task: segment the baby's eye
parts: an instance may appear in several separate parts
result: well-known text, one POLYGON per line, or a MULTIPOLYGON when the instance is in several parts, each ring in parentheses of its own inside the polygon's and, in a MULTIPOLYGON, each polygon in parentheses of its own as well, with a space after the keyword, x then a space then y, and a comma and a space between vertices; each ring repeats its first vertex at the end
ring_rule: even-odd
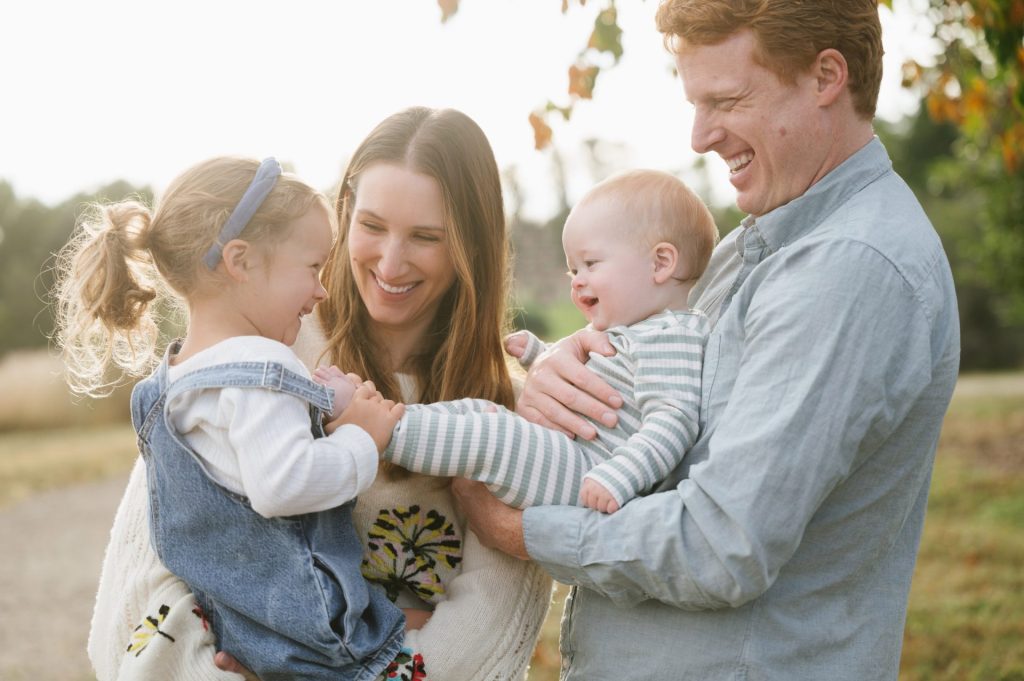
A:
POLYGON ((567 276, 571 278, 577 275, 577 270, 575 269, 569 269, 566 273, 567 276))
POLYGON ((600 261, 592 260, 586 260, 588 261, 584 261, 585 266, 589 269, 593 268, 600 261))

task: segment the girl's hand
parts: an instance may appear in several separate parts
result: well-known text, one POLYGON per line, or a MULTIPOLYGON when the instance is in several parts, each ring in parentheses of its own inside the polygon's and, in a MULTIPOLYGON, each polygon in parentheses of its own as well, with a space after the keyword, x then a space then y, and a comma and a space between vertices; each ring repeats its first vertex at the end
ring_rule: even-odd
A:
POLYGON ((313 373, 313 380, 320 384, 333 389, 334 397, 332 408, 331 421, 337 420, 351 400, 356 388, 362 383, 362 379, 354 373, 345 374, 337 367, 332 365, 328 367, 318 367, 313 373))
POLYGON ((367 381, 355 390, 351 402, 340 417, 327 426, 331 432, 340 425, 350 423, 361 427, 372 437, 380 453, 386 448, 390 441, 394 428, 405 412, 405 405, 384 399, 372 382, 367 381))
POLYGON ((560 431, 571 437, 576 436, 591 440, 597 436, 597 431, 582 415, 614 428, 617 421, 616 410, 622 406, 622 397, 594 373, 586 368, 584 363, 592 351, 608 357, 616 353, 605 334, 585 328, 560 341, 539 356, 529 369, 522 394, 517 404, 517 412, 531 422, 560 431))
POLYGON ((618 503, 610 492, 603 485, 596 481, 588 478, 583 481, 580 492, 580 502, 583 506, 608 514, 614 513, 620 508, 618 503))

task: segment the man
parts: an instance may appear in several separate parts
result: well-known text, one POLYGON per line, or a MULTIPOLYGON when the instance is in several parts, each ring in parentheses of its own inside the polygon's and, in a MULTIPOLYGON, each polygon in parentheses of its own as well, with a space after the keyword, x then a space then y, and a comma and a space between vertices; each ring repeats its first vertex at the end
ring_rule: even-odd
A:
MULTIPOLYGON (((658 26, 674 54, 687 99, 696 107, 691 146, 723 157, 747 219, 720 244, 691 301, 716 322, 704 355, 700 438, 681 465, 657 490, 608 516, 582 508, 540 507, 521 512, 502 506, 478 487, 457 485, 474 528, 487 544, 537 561, 558 580, 574 585, 562 630, 563 679, 896 679, 906 607, 940 425, 955 383, 959 360, 959 332, 952 278, 940 242, 911 192, 895 173, 871 126, 881 74, 881 34, 876 1, 806 2, 787 0, 666 0, 658 10, 658 26)), ((533 366, 519 411, 536 421, 591 437, 593 428, 558 402, 594 419, 607 419, 616 399, 580 363, 589 349, 608 350, 594 334, 583 333, 533 366)))

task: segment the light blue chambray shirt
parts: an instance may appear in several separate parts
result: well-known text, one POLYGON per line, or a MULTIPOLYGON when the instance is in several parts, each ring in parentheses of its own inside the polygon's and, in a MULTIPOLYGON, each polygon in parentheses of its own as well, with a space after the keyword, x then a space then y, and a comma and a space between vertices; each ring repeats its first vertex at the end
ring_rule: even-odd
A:
POLYGON ((959 327, 952 277, 941 243, 911 191, 895 173, 882 144, 875 138, 797 199, 733 231, 716 249, 694 303, 717 322, 708 342, 703 373, 700 438, 678 469, 651 495, 634 500, 612 516, 573 507, 538 507, 525 510, 524 529, 529 554, 558 580, 575 586, 562 623, 563 678, 575 680, 669 679, 863 681, 896 678, 910 581, 917 551, 940 426, 956 380, 959 361, 959 327))

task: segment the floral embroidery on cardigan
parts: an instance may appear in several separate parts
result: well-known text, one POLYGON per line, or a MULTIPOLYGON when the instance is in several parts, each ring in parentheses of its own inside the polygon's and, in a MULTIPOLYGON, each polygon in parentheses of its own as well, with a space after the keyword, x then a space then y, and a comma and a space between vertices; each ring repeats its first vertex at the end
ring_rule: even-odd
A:
POLYGON ((422 655, 418 653, 414 654, 410 648, 404 646, 395 659, 378 678, 389 680, 394 679, 398 681, 428 681, 422 655))
POLYGON ((146 616, 141 624, 134 629, 127 651, 129 653, 134 652, 137 658, 147 647, 157 635, 165 637, 173 643, 176 640, 171 636, 160 629, 160 626, 164 621, 170 610, 169 606, 165 604, 160 606, 157 616, 146 616))
POLYGON ((368 553, 362 564, 362 574, 369 580, 382 585, 393 602, 403 587, 407 588, 424 601, 434 603, 444 599, 445 587, 439 569, 449 570, 460 563, 462 543, 453 526, 444 516, 433 509, 423 513, 418 505, 380 510, 368 534, 368 553))

